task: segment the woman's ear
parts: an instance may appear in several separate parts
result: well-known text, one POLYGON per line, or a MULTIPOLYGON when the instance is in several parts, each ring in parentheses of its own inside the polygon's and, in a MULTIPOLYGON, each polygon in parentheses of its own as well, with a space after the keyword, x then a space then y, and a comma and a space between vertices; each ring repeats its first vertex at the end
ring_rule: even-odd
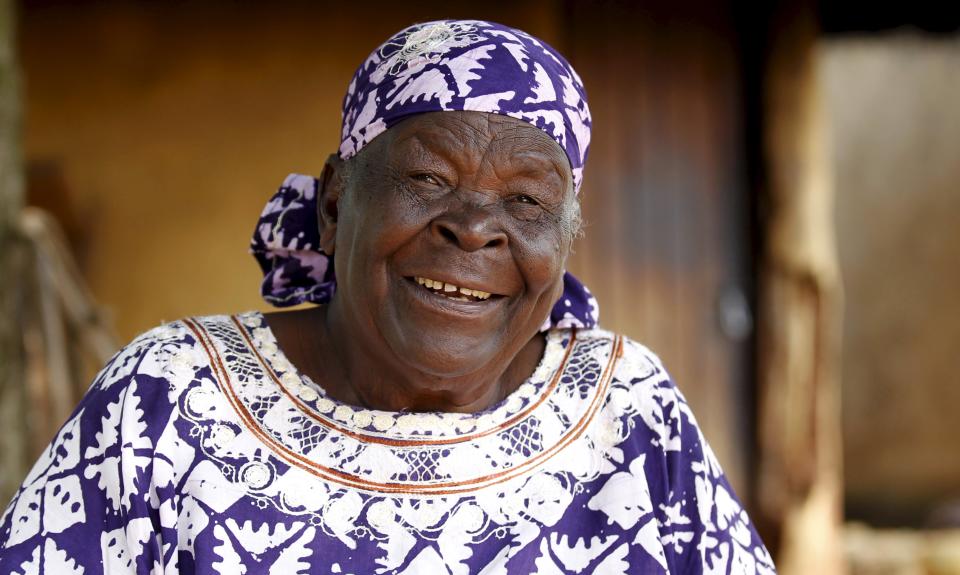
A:
POLYGON ((320 241, 320 249, 329 256, 333 256, 335 248, 337 226, 339 214, 339 201, 342 194, 345 181, 344 174, 344 163, 337 154, 331 154, 326 161, 319 179, 317 204, 320 241))

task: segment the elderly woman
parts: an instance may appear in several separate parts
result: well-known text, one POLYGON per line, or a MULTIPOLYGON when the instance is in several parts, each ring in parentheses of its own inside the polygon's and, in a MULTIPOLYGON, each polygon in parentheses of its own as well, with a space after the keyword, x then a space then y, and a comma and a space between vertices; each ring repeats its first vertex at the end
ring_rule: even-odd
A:
POLYGON ((256 229, 252 248, 266 274, 263 294, 273 305, 319 304, 285 313, 188 318, 144 333, 114 357, 24 483, 0 522, 0 573, 499 573, 773 573, 773 564, 709 450, 686 403, 653 353, 631 340, 596 328, 597 302, 564 268, 580 223, 577 197, 590 136, 590 117, 581 80, 564 59, 546 44, 520 31, 483 21, 440 21, 408 27, 387 41, 360 66, 345 96, 340 152, 328 160, 320 177, 290 176, 268 204, 256 229))

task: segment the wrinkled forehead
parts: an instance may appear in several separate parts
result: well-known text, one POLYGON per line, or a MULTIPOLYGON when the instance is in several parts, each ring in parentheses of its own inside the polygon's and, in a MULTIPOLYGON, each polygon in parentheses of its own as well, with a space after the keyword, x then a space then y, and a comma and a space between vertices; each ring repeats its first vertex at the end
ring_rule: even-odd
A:
POLYGON ((427 154, 443 157, 464 165, 485 161, 501 165, 510 164, 517 166, 541 167, 557 173, 565 183, 572 184, 572 173, 564 152, 555 141, 538 129, 525 122, 506 116, 480 112, 433 112, 410 117, 387 130, 363 150, 359 155, 368 155, 379 148, 384 155, 403 160, 408 156, 420 156, 427 154))
POLYGON ((537 129, 555 143, 566 157, 575 187, 579 189, 589 144, 591 119, 582 82, 566 60, 545 43, 523 32, 490 22, 471 20, 445 20, 411 26, 395 35, 373 52, 356 72, 344 100, 340 155, 344 160, 352 157, 382 133, 410 117, 431 112, 470 111, 501 115, 519 120, 537 129))

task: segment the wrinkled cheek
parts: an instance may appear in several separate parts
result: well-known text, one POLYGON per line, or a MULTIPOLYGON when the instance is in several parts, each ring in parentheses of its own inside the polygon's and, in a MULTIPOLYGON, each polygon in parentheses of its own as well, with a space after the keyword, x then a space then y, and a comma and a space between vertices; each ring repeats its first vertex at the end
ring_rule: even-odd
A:
POLYGON ((553 306, 563 295, 563 273, 562 269, 560 274, 550 291, 550 295, 546 299, 546 308, 548 313, 552 310, 553 306))
POLYGON ((535 286, 541 286, 536 307, 549 310, 562 293, 563 289, 563 283, 564 261, 557 253, 549 256, 541 256, 537 270, 528 276, 528 285, 535 286))

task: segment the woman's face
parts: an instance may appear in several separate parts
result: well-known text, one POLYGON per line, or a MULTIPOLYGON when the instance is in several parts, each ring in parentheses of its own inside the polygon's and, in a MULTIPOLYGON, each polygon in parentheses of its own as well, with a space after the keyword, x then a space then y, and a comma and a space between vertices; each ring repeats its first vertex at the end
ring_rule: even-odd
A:
POLYGON ((562 275, 573 238, 578 214, 569 164, 560 146, 542 131, 522 121, 500 115, 475 112, 440 112, 413 116, 380 135, 347 164, 339 164, 341 174, 325 187, 322 207, 324 250, 334 254, 338 287, 334 303, 359 339, 350 344, 367 346, 374 354, 389 354, 423 373, 440 377, 458 377, 507 363, 538 331, 562 291, 562 275))

